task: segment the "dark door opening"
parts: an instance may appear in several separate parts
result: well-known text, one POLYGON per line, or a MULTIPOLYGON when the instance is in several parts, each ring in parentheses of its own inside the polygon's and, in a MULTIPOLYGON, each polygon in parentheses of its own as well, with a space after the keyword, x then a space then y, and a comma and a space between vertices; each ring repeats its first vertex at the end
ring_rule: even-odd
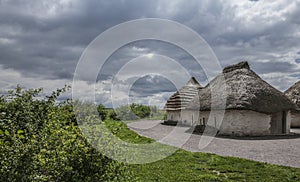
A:
POLYGON ((287 125, 286 119, 287 115, 287 113, 288 112, 284 111, 282 113, 282 133, 285 134, 287 129, 286 125, 287 125))

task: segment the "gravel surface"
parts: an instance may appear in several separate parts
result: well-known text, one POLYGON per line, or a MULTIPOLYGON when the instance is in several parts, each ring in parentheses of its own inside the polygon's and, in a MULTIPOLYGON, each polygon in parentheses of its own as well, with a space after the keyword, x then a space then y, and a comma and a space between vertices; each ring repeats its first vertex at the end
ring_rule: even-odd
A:
POLYGON ((275 164, 300 168, 300 129, 290 130, 297 134, 290 136, 280 136, 258 137, 237 137, 233 138, 225 137, 210 137, 193 134, 186 132, 189 128, 187 127, 179 127, 163 125, 161 121, 140 121, 128 124, 129 128, 140 135, 151 138, 163 143, 182 148, 183 149, 194 152, 204 152, 217 154, 223 156, 231 156, 243 158, 275 164), (210 142, 207 146, 204 142, 210 142))

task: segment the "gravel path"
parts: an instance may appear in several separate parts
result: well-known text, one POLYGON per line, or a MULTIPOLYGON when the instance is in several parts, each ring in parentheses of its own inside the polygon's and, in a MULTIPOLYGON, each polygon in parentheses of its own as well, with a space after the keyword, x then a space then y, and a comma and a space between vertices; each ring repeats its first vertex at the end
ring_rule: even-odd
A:
POLYGON ((248 137, 232 138, 210 137, 192 134, 185 132, 190 128, 186 127, 181 127, 169 126, 161 124, 162 121, 140 121, 128 124, 129 128, 136 132, 140 135, 155 139, 160 142, 185 149, 186 150, 194 152, 204 152, 217 154, 223 156, 231 156, 243 158, 275 164, 300 168, 300 129, 291 131, 298 134, 293 136, 259 137, 248 137), (201 143, 199 148, 199 141, 204 142, 211 140, 211 142, 206 146, 201 143))

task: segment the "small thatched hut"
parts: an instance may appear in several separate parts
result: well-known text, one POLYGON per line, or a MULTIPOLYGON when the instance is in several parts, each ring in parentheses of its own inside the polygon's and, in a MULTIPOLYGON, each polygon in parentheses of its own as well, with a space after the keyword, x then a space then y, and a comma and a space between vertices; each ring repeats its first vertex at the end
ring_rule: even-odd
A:
POLYGON ((199 92, 182 112, 182 122, 191 125, 208 125, 219 130, 219 134, 232 135, 247 135, 251 136, 277 134, 288 134, 290 129, 291 115, 290 110, 294 109, 294 104, 281 92, 273 87, 263 80, 254 72, 250 68, 247 62, 241 62, 241 63, 224 68, 223 72, 214 79, 205 87, 199 90, 199 92), (218 92, 213 94, 219 96, 212 108, 211 102, 211 89, 218 92), (223 109, 221 106, 225 98, 226 101, 223 109), (214 116, 210 114, 213 109, 214 116), (225 110, 225 115, 222 109, 225 110))
POLYGON ((287 97, 294 103, 296 104, 296 110, 291 111, 291 127, 299 128, 300 126, 300 81, 294 84, 294 85, 284 92, 287 97))
POLYGON ((167 122, 180 122, 181 120, 181 112, 190 102, 198 92, 198 90, 202 88, 202 87, 194 77, 192 77, 182 88, 171 96, 165 105, 164 109, 166 110, 167 116, 167 122))

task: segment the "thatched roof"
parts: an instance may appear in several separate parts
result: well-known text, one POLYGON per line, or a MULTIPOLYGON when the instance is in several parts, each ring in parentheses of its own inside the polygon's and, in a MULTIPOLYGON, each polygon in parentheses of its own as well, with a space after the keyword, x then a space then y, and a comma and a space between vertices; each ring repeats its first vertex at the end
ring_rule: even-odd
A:
POLYGON ((283 93, 294 103, 298 106, 298 109, 300 109, 300 81, 296 82, 295 84, 283 93))
POLYGON ((241 63, 231 66, 224 68, 223 73, 219 75, 214 79, 205 87, 200 90, 198 96, 196 96, 186 108, 193 110, 199 110, 222 109, 222 103, 227 103, 223 105, 226 110, 250 110, 265 113, 272 113, 292 109, 296 106, 281 92, 273 87, 269 84, 263 80, 254 72, 250 68, 248 62, 241 62, 241 63), (215 91, 213 95, 214 95, 215 101, 213 106, 211 106, 211 90, 215 91))
POLYGON ((194 77, 192 77, 182 88, 171 96, 165 105, 164 109, 167 110, 172 111, 184 109, 190 102, 198 92, 199 89, 202 88, 202 87, 194 77))

